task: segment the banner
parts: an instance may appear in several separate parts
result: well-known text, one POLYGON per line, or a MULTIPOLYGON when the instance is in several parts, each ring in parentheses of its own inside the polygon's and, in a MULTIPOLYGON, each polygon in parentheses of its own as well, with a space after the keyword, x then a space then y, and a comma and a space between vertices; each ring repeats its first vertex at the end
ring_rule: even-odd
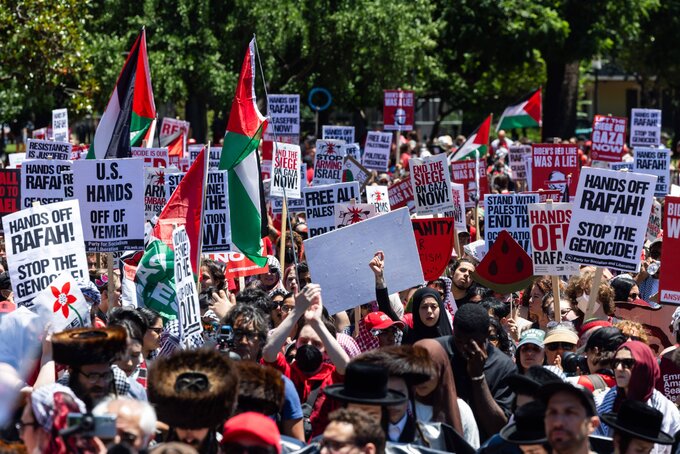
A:
POLYGON ((506 230, 527 254, 531 255, 531 232, 528 213, 528 205, 534 203, 538 203, 539 199, 538 194, 488 194, 484 200, 484 234, 487 250, 489 250, 500 232, 506 230))
POLYGON ((388 187, 388 193, 391 209, 395 210, 405 206, 409 208, 410 213, 415 213, 415 204, 411 181, 411 177, 410 176, 393 184, 388 187))
POLYGON ((335 204, 345 202, 349 202, 353 199, 360 201, 360 194, 358 181, 357 182, 341 183, 331 185, 310 187, 302 189, 302 194, 305 204, 305 209, 309 238, 331 231, 335 229, 335 204))
POLYGON ((659 288, 659 302, 676 305, 680 305, 680 279, 678 279, 678 270, 680 266, 680 256, 677 252, 680 245, 680 197, 672 196, 667 196, 665 200, 663 245, 661 259, 660 275, 659 288))
POLYGON ((269 122, 265 134, 265 140, 280 141, 279 136, 291 136, 300 134, 300 96, 296 94, 295 95, 277 94, 269 94, 267 97, 267 102, 269 122))
POLYGON ((555 190, 559 190, 566 195, 568 187, 568 193, 572 198, 575 194, 579 175, 578 150, 577 145, 565 144, 532 144, 532 191, 536 191, 540 189, 546 190, 550 189, 555 190))
POLYGON ((339 183, 342 181, 342 171, 344 156, 340 147, 341 142, 334 140, 322 140, 316 142, 316 149, 313 180, 311 184, 315 186, 339 183))
POLYGON ((132 157, 143 158, 144 163, 144 167, 165 168, 169 168, 169 163, 168 148, 165 147, 161 148, 154 148, 132 147, 131 149, 132 157))
POLYGON ((387 131, 409 131, 414 129, 415 95, 414 91, 390 90, 384 90, 383 125, 383 129, 387 131))
POLYGON ((21 209, 32 207, 34 202, 38 202, 43 205, 63 201, 64 197, 62 173, 71 169, 71 162, 67 161, 59 161, 47 159, 24 160, 21 167, 21 209))
POLYGON ((572 275, 578 273, 579 266, 565 261, 563 251, 571 217, 572 211, 571 203, 530 203, 528 207, 528 211, 531 234, 532 253, 530 255, 533 263, 534 275, 572 275))
POLYGON ((476 201, 481 201, 488 192, 488 180, 486 170, 486 159, 481 159, 478 166, 479 184, 479 189, 477 186, 475 170, 475 160, 456 161, 450 164, 452 182, 462 184, 465 191, 465 208, 474 208, 476 201))
POLYGON ((277 197, 284 197, 284 191, 288 199, 301 199, 301 175, 300 171, 301 157, 301 151, 299 146, 289 144, 277 143, 274 148, 273 157, 272 177, 270 184, 270 195, 277 197))
POLYGON ((522 182, 527 180, 526 169, 524 161, 525 161, 524 156, 530 156, 532 151, 531 145, 513 145, 509 147, 508 157, 509 165, 511 169, 514 182, 522 182))
POLYGON ((657 176, 654 194, 657 197, 664 197, 669 193, 670 175, 670 150, 662 148, 638 147, 634 149, 634 172, 639 173, 657 176))
MULTIPOLYGON (((354 126, 344 126, 322 125, 322 140, 326 141, 329 140, 337 140, 342 141, 345 143, 353 143, 355 136, 355 130, 354 126)), ((317 153, 319 146, 317 141, 317 143, 317 153)))
POLYGON ((52 123, 53 139, 58 142, 69 142, 68 113, 66 107, 61 109, 56 109, 52 110, 52 123))
POLYGON ((72 145, 67 142, 60 142, 32 139, 27 139, 26 159, 41 159, 46 160, 50 159, 62 161, 69 160, 71 159, 72 151, 72 145))
POLYGON ((72 275, 68 273, 62 273, 50 283, 47 287, 37 294, 33 302, 32 310, 38 314, 45 323, 49 323, 49 331, 54 334, 67 329, 91 326, 90 307, 72 275))
POLYGON ((366 186, 366 196, 367 202, 372 204, 375 206, 376 212, 378 215, 386 213, 391 211, 389 200, 388 192, 388 188, 385 186, 372 185, 370 186, 366 186))
POLYGON ((416 213, 421 214, 429 214, 442 213, 453 208, 452 190, 450 176, 447 168, 448 163, 446 154, 439 154, 434 156, 423 158, 411 158, 409 162, 416 209, 416 213))
POLYGON ((595 115, 593 121, 592 143, 591 150, 592 160, 612 162, 620 162, 623 156, 626 133, 627 118, 601 115, 595 115))
POLYGON ((421 267, 425 281, 432 281, 437 279, 443 275, 450 260, 455 243, 455 236, 457 233, 454 227, 455 221, 451 218, 428 218, 426 219, 411 219, 419 255, 421 267))
POLYGON ((21 198, 20 169, 0 169, 0 220, 6 215, 19 211, 21 208, 21 198))
POLYGON ((565 260, 580 264, 607 267, 629 272, 637 272, 640 263, 641 249, 645 240, 647 223, 649 218, 653 199, 653 190, 656 180, 656 176, 583 167, 579 181, 577 193, 573 206, 572 217, 565 246, 565 260))
MULTIPOLYGON (((258 266, 244 255, 242 253, 235 251, 230 252, 207 254, 210 259, 226 264, 225 277, 228 279, 237 279, 241 277, 252 276, 267 273, 269 269, 268 265, 261 267, 258 266)), ((261 254, 266 255, 266 253, 264 245, 261 254)))
POLYGON ((92 159, 75 161, 73 165, 74 179, 74 195, 80 204, 86 248, 87 252, 111 252, 140 249, 144 248, 144 176, 143 161, 138 158, 96 160, 92 159))
POLYGON ((339 228, 349 226, 376 216, 377 215, 375 205, 368 203, 365 204, 361 203, 348 203, 336 203, 334 209, 335 213, 334 222, 335 229, 339 228))
POLYGON ((228 183, 228 171, 213 170, 208 172, 208 183, 206 188, 204 209, 203 216, 203 239, 202 252, 225 252, 231 250, 231 238, 228 183))
POLYGON ((662 111, 657 109, 631 109, 631 120, 630 147, 647 146, 659 146, 661 143, 661 119, 662 111))
POLYGON ((392 133, 375 131, 369 131, 367 135, 362 163, 366 168, 380 172, 386 172, 388 169, 392 141, 393 137, 392 133))
POLYGON ((660 203, 656 200, 654 200, 647 228, 646 240, 651 242, 655 240, 661 234, 662 224, 662 207, 660 203))
POLYGON ((30 306, 30 301, 56 278, 63 273, 69 273, 76 279, 88 279, 88 269, 82 230, 78 201, 72 200, 51 204, 37 206, 4 216, 2 220, 9 271, 14 293, 14 302, 19 306, 30 306))
POLYGON ((467 232, 466 215, 465 211, 464 188, 462 184, 452 183, 453 211, 448 211, 444 212, 444 217, 450 217, 454 219, 457 232, 467 232))
POLYGON ((180 329, 180 338, 183 339, 188 336, 202 331, 201 315, 197 291, 192 269, 190 247, 190 242, 184 225, 173 229, 172 239, 174 254, 174 269, 176 296, 180 329))
POLYGON ((357 181, 359 184, 362 191, 371 178, 371 172, 359 163, 356 159, 351 156, 346 156, 343 164, 342 173, 342 182, 348 182, 357 181))

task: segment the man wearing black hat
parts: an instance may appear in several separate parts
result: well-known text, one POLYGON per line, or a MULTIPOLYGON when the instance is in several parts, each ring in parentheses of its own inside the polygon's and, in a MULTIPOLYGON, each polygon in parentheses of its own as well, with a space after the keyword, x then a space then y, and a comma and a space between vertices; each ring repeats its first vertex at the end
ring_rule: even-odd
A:
POLYGON ((548 454, 545 445, 547 442, 543 420, 545 416, 545 407, 541 401, 533 401, 519 408, 515 414, 515 418, 514 422, 503 428, 500 433, 500 438, 506 442, 518 446, 522 453, 527 454, 548 454))
POLYGON ((641 402, 633 400, 624 400, 617 414, 612 412, 603 414, 601 418, 605 423, 614 429, 613 442, 615 454, 647 454, 651 452, 655 444, 670 445, 674 444, 674 437, 660 430, 663 418, 663 413, 641 402))

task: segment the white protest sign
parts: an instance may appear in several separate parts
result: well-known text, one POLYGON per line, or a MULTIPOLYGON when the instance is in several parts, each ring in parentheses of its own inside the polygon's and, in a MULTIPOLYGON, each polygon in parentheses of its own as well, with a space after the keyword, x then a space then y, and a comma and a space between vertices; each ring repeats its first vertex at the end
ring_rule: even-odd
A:
POLYGON ((131 151, 132 157, 143 158, 145 167, 165 168, 169 167, 168 147, 157 148, 131 147, 131 151))
POLYGON ((630 161, 631 162, 618 162, 614 163, 614 162, 609 163, 609 169, 618 171, 623 170, 629 171, 632 172, 634 171, 634 162, 630 161))
POLYGON ((534 266, 534 275, 572 275, 578 273, 579 266, 565 261, 563 253, 564 245, 568 230, 572 212, 572 203, 530 203, 528 207, 528 215, 530 224, 532 251, 530 255, 534 266))
POLYGON ((183 178, 186 174, 186 172, 178 172, 174 173, 166 173, 165 178, 165 191, 166 199, 170 200, 169 199, 176 189, 183 178))
POLYGON ((217 170, 208 172, 208 183, 206 190, 204 209, 203 236, 202 252, 226 252, 231 250, 231 237, 228 184, 228 170, 220 171, 217 170))
POLYGON ((52 123, 53 137, 55 141, 62 142, 69 142, 68 119, 68 113, 66 107, 61 109, 56 109, 52 110, 52 123))
POLYGON ((300 134, 300 95, 271 94, 267 96, 267 103, 269 120, 267 129, 265 133, 266 136, 264 140, 276 140, 279 135, 287 136, 300 134))
MULTIPOLYGON (((220 147, 210 147, 209 154, 209 170, 217 170, 219 166, 222 148, 220 147)), ((200 153, 204 146, 205 145, 188 145, 189 162, 189 166, 194 162, 200 153)))
POLYGON ((144 203, 145 221, 153 220, 154 216, 158 216, 167 202, 168 198, 166 191, 166 179, 169 175, 170 169, 148 167, 144 167, 145 182, 144 203))
POLYGON ((315 186, 302 189, 302 196, 304 200, 306 217, 308 228, 308 233, 310 238, 335 229, 335 203, 349 202, 353 199, 360 200, 360 192, 358 182, 351 182, 322 186, 315 186))
POLYGON ((657 177, 654 194, 657 197, 664 197, 669 193, 670 175, 670 151, 664 148, 636 147, 634 150, 634 171, 638 173, 658 176, 657 177))
POLYGON ((63 196, 63 200, 70 200, 74 198, 74 193, 73 182, 74 176, 72 170, 62 171, 62 182, 63 196))
POLYGON ((344 158, 343 150, 339 147, 342 143, 336 140, 321 140, 316 143, 317 148, 315 156, 314 173, 312 184, 315 186, 339 183, 342 181, 342 170, 344 158))
POLYGON ((163 139, 167 137, 183 131, 188 133, 190 127, 190 123, 186 121, 181 120, 168 117, 164 117, 161 123, 161 127, 159 135, 159 139, 163 139))
MULTIPOLYGON (((323 125, 322 130, 322 140, 341 140, 347 143, 353 143, 355 138, 355 128, 352 126, 343 126, 323 125)), ((317 147, 318 150, 318 144, 317 147)))
MULTIPOLYGON (((288 211, 292 213, 297 213, 306 211, 305 210, 304 200, 301 193, 301 197, 298 199, 288 199, 288 211)), ((273 214, 281 214, 283 211, 283 198, 273 197, 271 199, 271 205, 273 214)), ((306 164, 302 162, 300 166, 301 182, 301 189, 307 188, 306 169, 306 164)))
POLYGON ((313 282, 319 284, 323 290, 324 307, 332 314, 375 300, 375 281, 371 273, 366 273, 366 267, 376 251, 383 250, 386 260, 384 274, 386 284, 391 291, 399 291, 421 284, 424 280, 419 257, 408 208, 405 207, 350 226, 309 239, 304 242, 305 252, 313 282), (343 279, 337 279, 338 270, 343 270, 343 279))
POLYGON ((144 171, 142 159, 136 158, 121 159, 87 160, 75 161, 73 165, 74 179, 74 194, 80 204, 86 248, 90 252, 110 252, 140 249, 144 248, 144 171))
POLYGON ((344 156, 350 156, 359 162, 362 160, 362 155, 359 143, 348 143, 340 145, 340 146, 343 151, 344 156))
POLYGON ((70 273, 62 273, 50 283, 47 287, 37 294, 33 302, 33 310, 44 320, 49 322, 50 332, 55 333, 68 329, 91 326, 90 307, 73 277, 70 273))
POLYGON ((284 197, 284 191, 288 199, 301 199, 301 174, 300 170, 301 158, 301 151, 299 146, 290 144, 276 143, 274 147, 272 163, 273 161, 272 175, 270 185, 270 192, 271 196, 284 197))
POLYGON ((380 172, 385 172, 388 168, 392 141, 393 137, 392 133, 388 132, 370 131, 367 135, 362 163, 366 168, 380 172))
POLYGON ((647 225, 652 205, 656 176, 584 167, 580 176, 567 238, 565 245, 565 260, 580 264, 607 267, 629 272, 637 272, 640 261, 640 254, 645 238, 647 225))
POLYGON ((661 205, 659 201, 654 200, 648 224, 647 229, 646 239, 651 242, 657 238, 661 232, 662 226, 662 216, 663 210, 661 205))
POLYGON ((531 237, 528 213, 528 205, 532 203, 539 203, 539 194, 487 194, 484 199, 484 233, 487 250, 489 250, 499 234, 503 230, 507 230, 510 234, 527 253, 531 256, 531 237))
POLYGON ((64 161, 71 159, 72 145, 67 142, 61 142, 33 139, 27 139, 26 159, 51 159, 64 161))
POLYGON ((525 156, 531 157, 532 149, 531 145, 513 145, 509 147, 508 156, 509 165, 511 169, 513 180, 516 182, 526 181, 527 179, 525 160, 525 156))
POLYGON ((337 203, 334 208, 335 214, 335 229, 339 228, 349 226, 376 216, 377 215, 375 206, 369 203, 365 204, 361 203, 337 203))
POLYGON ((453 205, 451 181, 447 158, 446 154, 441 154, 424 158, 410 158, 409 164, 412 175, 411 181, 413 189, 416 211, 417 214, 430 214, 441 213, 455 209, 453 205))
POLYGON ((371 177, 371 172, 359 163, 356 159, 351 156, 346 156, 343 164, 342 173, 342 182, 348 182, 355 181, 359 182, 361 188, 363 188, 368 182, 371 177))
POLYGON ((28 208, 32 206, 34 202, 38 202, 42 205, 63 201, 64 199, 62 172, 69 171, 72 165, 70 161, 60 161, 44 159, 24 160, 21 169, 21 208, 28 208))
POLYGON ((659 146, 661 138, 661 110, 655 109, 631 109, 630 137, 630 147, 645 146, 659 146))
POLYGON ((39 292, 46 288, 56 277, 65 272, 77 279, 88 279, 88 269, 78 202, 74 200, 38 206, 7 215, 2 218, 9 271, 14 291, 14 301, 18 306, 26 305, 39 292))
POLYGON ((466 232, 467 228, 465 216, 465 203, 464 184, 452 183, 452 190, 453 204, 454 208, 453 211, 448 211, 444 213, 444 217, 452 217, 455 221, 455 228, 457 232, 466 232))
POLYGON ((373 204, 376 209, 376 213, 380 215, 391 211, 391 208, 388 195, 388 190, 387 186, 370 185, 372 186, 366 186, 366 196, 367 202, 373 204))
POLYGON ((192 271, 190 243, 185 227, 181 226, 173 230, 172 238, 174 254, 174 265, 175 289, 178 312, 178 316, 180 324, 180 337, 183 339, 192 334, 202 332, 201 316, 197 291, 192 271))
POLYGON ((9 161, 9 168, 16 168, 22 165, 22 164, 26 159, 26 154, 27 153, 24 152, 20 153, 12 153, 8 155, 9 161))

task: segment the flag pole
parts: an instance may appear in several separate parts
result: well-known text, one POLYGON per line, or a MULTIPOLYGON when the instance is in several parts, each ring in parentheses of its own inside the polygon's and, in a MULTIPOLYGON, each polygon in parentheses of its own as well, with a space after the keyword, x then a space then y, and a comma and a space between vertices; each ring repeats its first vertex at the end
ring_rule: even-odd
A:
POLYGON ((200 214, 198 238, 198 245, 196 269, 198 273, 196 277, 197 283, 197 293, 201 293, 200 267, 201 269, 201 257, 203 242, 204 218, 204 214, 203 216, 207 189, 209 166, 209 162, 211 142, 209 140, 203 151, 204 165, 204 174, 202 188, 202 193, 200 214), (207 156, 205 155, 207 150, 207 156))

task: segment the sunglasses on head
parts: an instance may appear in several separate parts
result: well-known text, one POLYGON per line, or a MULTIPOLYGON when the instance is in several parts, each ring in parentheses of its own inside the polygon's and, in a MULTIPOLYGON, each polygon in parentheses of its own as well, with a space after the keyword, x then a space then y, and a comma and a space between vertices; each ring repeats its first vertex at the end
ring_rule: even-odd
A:
POLYGON ((564 342, 551 342, 553 343, 545 344, 545 348, 551 351, 555 351, 559 349, 561 349, 567 351, 572 351, 575 347, 575 345, 570 343, 564 342))

